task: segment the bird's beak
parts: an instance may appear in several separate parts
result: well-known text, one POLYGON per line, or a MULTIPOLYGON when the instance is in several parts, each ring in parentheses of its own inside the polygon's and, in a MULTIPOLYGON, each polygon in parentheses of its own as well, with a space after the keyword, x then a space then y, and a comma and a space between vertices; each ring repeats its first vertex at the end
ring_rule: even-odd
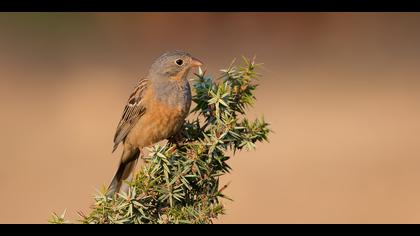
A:
POLYGON ((203 65, 203 63, 199 60, 196 58, 192 57, 191 60, 192 58, 191 63, 192 67, 198 67, 203 65))

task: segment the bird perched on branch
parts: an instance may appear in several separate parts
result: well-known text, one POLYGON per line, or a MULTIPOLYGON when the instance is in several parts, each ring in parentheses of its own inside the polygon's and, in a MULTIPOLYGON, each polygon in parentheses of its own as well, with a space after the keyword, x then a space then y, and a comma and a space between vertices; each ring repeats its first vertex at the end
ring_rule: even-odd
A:
POLYGON ((182 126, 186 117, 189 113, 191 102, 191 91, 187 76, 191 68, 201 66, 203 63, 186 52, 180 51, 169 51, 157 58, 151 66, 146 76, 140 79, 129 98, 117 127, 114 139, 113 153, 121 142, 123 145, 123 151, 117 171, 108 189, 108 196, 120 191, 123 181, 128 179, 132 173, 143 148, 170 137, 177 134, 182 126))

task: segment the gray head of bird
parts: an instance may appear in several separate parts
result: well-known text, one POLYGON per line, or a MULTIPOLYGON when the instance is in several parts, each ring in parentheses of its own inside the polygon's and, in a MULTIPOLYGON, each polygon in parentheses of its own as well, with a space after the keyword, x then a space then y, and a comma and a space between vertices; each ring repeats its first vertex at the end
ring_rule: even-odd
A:
POLYGON ((177 77, 181 78, 185 76, 191 68, 196 67, 202 66, 204 64, 196 58, 191 56, 189 53, 183 51, 177 50, 169 51, 163 54, 155 60, 150 69, 148 74, 153 74, 161 76, 164 76, 168 78, 173 78, 177 77))

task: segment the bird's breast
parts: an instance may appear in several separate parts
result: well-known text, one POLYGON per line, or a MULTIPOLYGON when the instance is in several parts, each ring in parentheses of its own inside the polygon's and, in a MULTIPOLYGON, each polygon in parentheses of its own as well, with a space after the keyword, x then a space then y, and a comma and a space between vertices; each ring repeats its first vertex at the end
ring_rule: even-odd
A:
POLYGON ((182 126, 186 117, 189 113, 191 102, 191 93, 189 89, 186 91, 179 91, 175 92, 174 90, 170 91, 166 94, 156 94, 154 90, 149 90, 145 95, 145 99, 144 103, 146 106, 146 112, 144 113, 128 136, 127 141, 136 146, 140 147, 144 147, 168 138, 176 133, 182 126))
POLYGON ((191 104, 191 90, 188 81, 185 79, 181 81, 167 81, 163 83, 155 84, 154 89, 154 96, 155 100, 166 106, 180 109, 184 112, 188 112, 191 104))

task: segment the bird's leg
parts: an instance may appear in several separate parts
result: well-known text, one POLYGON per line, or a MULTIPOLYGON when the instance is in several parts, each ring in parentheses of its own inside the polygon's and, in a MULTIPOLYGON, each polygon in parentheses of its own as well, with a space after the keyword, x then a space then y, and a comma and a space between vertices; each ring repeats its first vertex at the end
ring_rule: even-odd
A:
POLYGON ((175 134, 169 138, 168 139, 169 144, 172 145, 174 144, 176 147, 177 148, 178 148, 182 145, 185 138, 184 139, 183 129, 180 130, 175 134))
POLYGON ((146 156, 145 157, 145 153, 143 149, 144 148, 139 148, 139 153, 140 151, 139 157, 144 160, 146 156))

